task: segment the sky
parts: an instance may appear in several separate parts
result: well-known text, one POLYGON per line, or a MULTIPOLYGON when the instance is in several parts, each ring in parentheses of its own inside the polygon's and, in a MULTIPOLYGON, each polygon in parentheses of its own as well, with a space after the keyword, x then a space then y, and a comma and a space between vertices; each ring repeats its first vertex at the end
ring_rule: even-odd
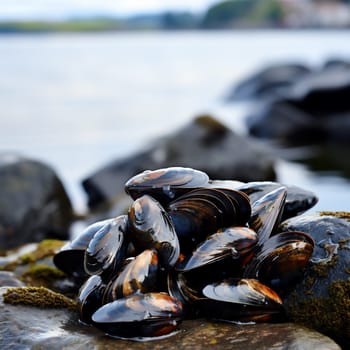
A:
POLYGON ((208 6, 219 1, 217 0, 0 0, 0 19, 60 19, 73 16, 96 15, 108 15, 123 16, 140 13, 152 13, 167 10, 187 10, 195 12, 205 11, 208 6))

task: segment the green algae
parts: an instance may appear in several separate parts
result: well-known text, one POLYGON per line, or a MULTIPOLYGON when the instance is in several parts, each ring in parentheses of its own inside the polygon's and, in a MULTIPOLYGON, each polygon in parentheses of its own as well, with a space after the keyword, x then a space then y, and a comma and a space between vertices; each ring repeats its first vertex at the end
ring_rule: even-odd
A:
POLYGON ((47 239, 49 240, 44 240, 39 243, 38 242, 37 248, 33 251, 29 253, 22 255, 19 259, 21 264, 26 264, 38 261, 46 257, 53 256, 64 244, 64 242, 59 240, 47 239))
POLYGON ((323 216, 332 216, 350 221, 350 212, 344 211, 322 211, 318 213, 320 214, 318 215, 323 216))
POLYGON ((65 243, 64 241, 51 239, 47 239, 40 242, 36 245, 35 249, 27 253, 24 253, 18 257, 16 251, 9 251, 7 256, 9 259, 9 261, 0 267, 0 270, 10 271, 14 271, 20 266, 31 264, 48 257, 52 257, 65 243), (11 257, 12 253, 16 257, 12 259, 11 257))
POLYGON ((350 340, 350 279, 346 280, 340 280, 332 282, 328 289, 328 296, 316 297, 306 295, 305 299, 300 301, 296 293, 291 294, 286 305, 291 320, 298 323, 314 329, 320 332, 328 335, 342 342, 350 340))
POLYGON ((70 299, 59 293, 54 292, 47 288, 43 287, 14 287, 7 289, 3 296, 4 300, 4 303, 15 305, 22 305, 35 307, 42 308, 58 308, 77 309, 77 304, 74 300, 70 299))
POLYGON ((41 286, 50 287, 57 279, 64 278, 65 274, 57 268, 48 265, 42 264, 36 264, 38 265, 33 265, 28 268, 21 276, 21 280, 27 284, 33 286, 41 286))
POLYGON ((229 128, 213 117, 209 115, 201 115, 195 118, 195 123, 200 126, 201 126, 211 132, 219 133, 220 134, 224 134, 229 131, 229 128))

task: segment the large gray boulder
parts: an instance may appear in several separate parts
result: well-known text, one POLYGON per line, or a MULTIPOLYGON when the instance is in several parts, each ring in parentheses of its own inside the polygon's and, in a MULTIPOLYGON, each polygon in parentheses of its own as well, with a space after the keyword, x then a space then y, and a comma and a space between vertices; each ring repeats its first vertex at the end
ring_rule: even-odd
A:
POLYGON ((49 237, 54 238, 65 239, 69 238, 69 228, 73 218, 72 205, 64 188, 62 183, 53 169, 43 163, 29 159, 10 155, 0 155, 0 250, 4 250, 18 246, 28 242, 37 242, 49 237))
POLYGON ((248 138, 237 134, 215 119, 209 116, 200 116, 184 127, 172 134, 155 141, 148 149, 125 158, 114 161, 90 176, 83 181, 83 186, 88 195, 90 207, 95 208, 101 204, 112 203, 121 198, 124 191, 124 185, 127 180, 138 173, 148 169, 152 170, 172 166, 178 166, 189 167, 204 171, 213 179, 230 179, 244 181, 275 180, 274 158, 267 149, 248 138))
POLYGON ((350 255, 350 212, 322 212, 317 214, 302 215, 289 219, 283 223, 283 230, 306 232, 312 236, 315 242, 314 252, 305 272, 304 277, 293 289, 293 290, 284 301, 288 316, 294 321, 308 326, 330 336, 348 348, 350 341, 350 281, 349 277, 350 255))
POLYGON ((272 99, 266 99, 263 106, 257 106, 248 118, 247 123, 249 133, 255 137, 275 139, 288 144, 294 144, 298 143, 309 144, 318 143, 343 144, 350 145, 350 107, 349 103, 350 97, 350 70, 348 66, 333 63, 325 66, 322 70, 314 72, 299 79, 279 96, 272 99))

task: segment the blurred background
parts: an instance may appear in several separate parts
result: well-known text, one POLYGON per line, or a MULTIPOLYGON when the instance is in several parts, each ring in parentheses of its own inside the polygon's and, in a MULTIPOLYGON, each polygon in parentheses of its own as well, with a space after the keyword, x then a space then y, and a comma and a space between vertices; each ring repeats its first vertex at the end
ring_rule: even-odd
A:
POLYGON ((261 138, 278 150, 277 180, 313 190, 320 198, 317 210, 350 210, 349 126, 350 122, 350 1, 302 0, 234 0, 230 1, 134 0, 0 0, 0 152, 12 152, 43 161, 54 167, 65 184, 77 211, 85 211, 86 200, 80 181, 109 162, 140 150, 154 139, 170 133, 186 124, 199 114, 210 114, 240 134, 261 138), (290 124, 287 132, 273 129, 284 118, 290 124))

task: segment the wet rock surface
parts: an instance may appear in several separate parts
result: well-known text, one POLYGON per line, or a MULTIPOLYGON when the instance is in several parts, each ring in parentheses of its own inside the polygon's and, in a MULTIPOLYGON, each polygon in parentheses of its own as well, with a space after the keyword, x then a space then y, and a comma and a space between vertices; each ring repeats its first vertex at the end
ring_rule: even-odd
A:
POLYGON ((228 100, 235 100, 255 98, 263 98, 280 95, 299 79, 306 76, 311 72, 310 68, 302 64, 296 63, 282 63, 280 64, 274 64, 263 68, 245 79, 234 87, 227 97, 228 100))
POLYGON ((73 215, 71 203, 65 190, 60 180, 55 172, 48 166, 40 162, 29 159, 11 155, 0 155, 0 251, 15 247, 28 242, 37 242, 48 237, 55 237, 60 239, 64 239, 68 238, 69 230, 73 215))
POLYGON ((346 212, 324 212, 317 214, 300 216, 287 220, 282 227, 287 230, 297 230, 308 232, 313 238, 315 242, 315 249, 309 264, 306 269, 304 278, 297 284, 293 291, 284 301, 288 316, 293 320, 313 328, 336 339, 346 348, 350 345, 350 246, 350 214, 346 212))
POLYGON ((83 186, 88 195, 90 207, 95 208, 104 204, 112 204, 124 197, 124 185, 127 180, 138 173, 148 169, 154 169, 172 166, 181 166, 194 168, 206 172, 211 178, 220 179, 234 179, 242 181, 275 180, 274 159, 267 149, 249 139, 235 133, 215 119, 209 116, 200 116, 188 125, 172 134, 157 141, 149 149, 123 159, 113 162, 90 176, 83 181, 83 186))
MULTIPOLYGON (((272 97, 266 98, 255 110, 247 120, 248 130, 251 135, 261 138, 272 138, 288 144, 294 144, 298 143, 309 144, 316 142, 342 144, 349 144, 350 140, 348 136, 350 132, 349 116, 350 112, 348 101, 350 96, 350 70, 348 62, 334 61, 327 62, 320 70, 316 69, 307 74, 296 76, 284 91, 278 93, 277 87, 271 89, 276 90, 272 97)), ((260 96, 255 94, 250 98, 256 98, 260 96)))
MULTIPOLYGON (((184 321, 179 332, 169 338, 154 340, 150 342, 138 342, 115 339, 108 337, 101 332, 91 327, 78 324, 78 313, 64 309, 43 309, 26 306, 16 306, 3 303, 2 295, 0 299, 0 348, 4 350, 13 349, 73 349, 120 349, 125 348, 139 350, 152 348, 157 349, 205 349, 209 348, 226 349, 244 349, 248 350, 265 349, 317 349, 332 350, 340 349, 338 345, 325 336, 304 327, 289 323, 283 324, 272 324, 240 325, 200 320, 188 320, 184 321)), ((0 288, 0 295, 6 293, 6 288, 0 288)))

